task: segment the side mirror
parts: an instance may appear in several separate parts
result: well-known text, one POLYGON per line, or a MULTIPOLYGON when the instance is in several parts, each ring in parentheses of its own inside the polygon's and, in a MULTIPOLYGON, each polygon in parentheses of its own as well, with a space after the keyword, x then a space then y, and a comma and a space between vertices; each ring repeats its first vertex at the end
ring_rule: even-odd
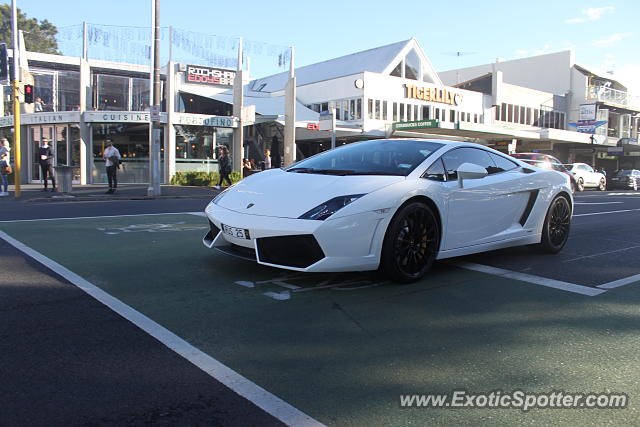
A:
POLYGON ((469 179, 480 179, 485 177, 489 174, 486 169, 478 165, 470 163, 462 163, 457 170, 458 181, 460 188, 463 188, 463 181, 469 179))

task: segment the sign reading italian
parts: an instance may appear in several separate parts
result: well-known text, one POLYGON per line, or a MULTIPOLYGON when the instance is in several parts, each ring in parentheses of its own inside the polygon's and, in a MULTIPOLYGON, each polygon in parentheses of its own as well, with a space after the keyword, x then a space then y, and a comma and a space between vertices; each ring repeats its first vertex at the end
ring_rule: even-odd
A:
POLYGON ((462 101, 462 94, 451 91, 445 88, 419 86, 411 84, 405 84, 406 90, 406 98, 442 103, 450 105, 459 105, 462 101))
POLYGON ((191 83, 213 85, 233 86, 236 74, 235 71, 203 66, 187 65, 185 76, 186 83, 191 83))

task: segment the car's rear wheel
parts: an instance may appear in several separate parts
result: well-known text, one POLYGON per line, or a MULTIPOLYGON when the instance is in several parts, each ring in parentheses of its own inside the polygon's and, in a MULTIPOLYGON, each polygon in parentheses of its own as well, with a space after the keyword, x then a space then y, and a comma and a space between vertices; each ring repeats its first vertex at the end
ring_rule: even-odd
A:
POLYGON ((563 196, 557 196, 552 202, 546 215, 541 238, 540 247, 544 252, 551 253, 558 253, 564 246, 569 236, 571 217, 571 207, 567 198, 563 196))
POLYGON ((401 208, 396 214, 389 225, 384 239, 380 266, 382 271, 394 281, 404 283, 408 283, 418 280, 424 276, 434 262, 439 249, 440 237, 439 223, 432 209, 422 202, 412 202, 401 208))
POLYGON ((580 192, 584 191, 584 182, 583 178, 578 178, 576 188, 578 189, 576 190, 580 192))
POLYGON ((599 183, 598 188, 601 191, 605 191, 606 189, 606 182, 604 178, 601 178, 599 183))

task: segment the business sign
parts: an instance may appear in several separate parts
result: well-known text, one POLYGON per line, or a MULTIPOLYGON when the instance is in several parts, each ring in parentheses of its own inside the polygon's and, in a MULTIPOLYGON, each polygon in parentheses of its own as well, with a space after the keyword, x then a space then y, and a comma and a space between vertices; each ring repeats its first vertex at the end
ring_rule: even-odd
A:
POLYGON ((393 123, 393 130, 410 130, 428 128, 439 128, 439 120, 431 119, 432 120, 427 120, 404 122, 399 122, 393 123))
POLYGON ((586 120, 580 120, 576 123, 569 123, 569 126, 575 127, 577 132, 594 134, 597 127, 601 126, 607 123, 606 121, 586 120))
POLYGON ((579 121, 594 121, 596 118, 597 108, 596 104, 582 104, 579 108, 579 121))
POLYGON ((181 113, 176 113, 175 115, 174 124, 183 125, 203 126, 222 127, 234 128, 238 127, 238 120, 236 117, 228 116, 212 116, 199 114, 181 113))
POLYGON ((624 147, 607 147, 607 153, 610 155, 623 155, 624 153, 624 147))
POLYGON ((406 92, 406 98, 442 103, 456 106, 461 104, 462 100, 462 94, 450 90, 446 88, 430 87, 419 86, 411 84, 405 84, 406 92))
POLYGON ((149 112, 134 112, 130 111, 114 112, 108 112, 84 112, 84 118, 86 122, 99 122, 108 123, 112 122, 125 123, 149 123, 151 120, 151 116, 149 112))
POLYGON ((192 65, 187 65, 185 75, 185 82, 190 83, 212 85, 233 86, 236 74, 235 71, 209 67, 192 65))

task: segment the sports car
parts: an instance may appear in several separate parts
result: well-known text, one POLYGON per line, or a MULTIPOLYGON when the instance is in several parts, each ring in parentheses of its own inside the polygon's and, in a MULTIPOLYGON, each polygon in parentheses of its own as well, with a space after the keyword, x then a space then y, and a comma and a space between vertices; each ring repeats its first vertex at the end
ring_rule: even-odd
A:
POLYGON ((332 272, 380 270, 396 282, 411 282, 422 278, 436 260, 520 245, 536 244, 542 251, 559 253, 568 238, 573 207, 572 193, 567 175, 552 170, 537 168, 484 146, 472 143, 425 139, 380 139, 347 144, 305 159, 285 168, 268 170, 248 177, 217 195, 205 209, 210 229, 203 239, 204 246, 273 267, 306 272, 332 272))

